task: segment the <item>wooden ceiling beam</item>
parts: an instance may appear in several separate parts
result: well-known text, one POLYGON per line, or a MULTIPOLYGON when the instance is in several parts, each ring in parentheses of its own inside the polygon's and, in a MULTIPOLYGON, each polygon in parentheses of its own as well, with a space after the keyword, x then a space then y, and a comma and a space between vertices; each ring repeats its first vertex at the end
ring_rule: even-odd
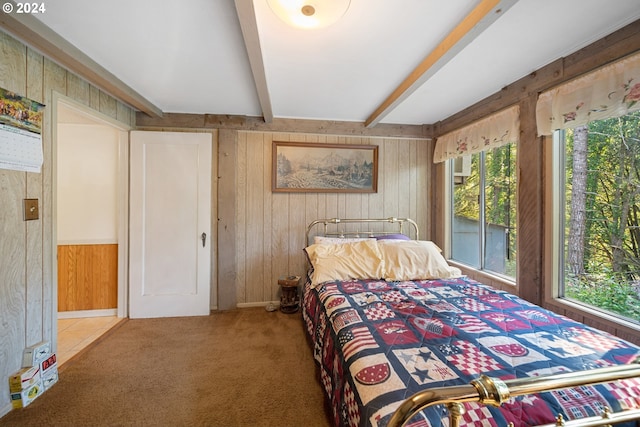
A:
POLYGON ((482 0, 436 47, 408 76, 365 121, 365 126, 370 127, 374 126, 403 101, 407 98, 477 37, 511 7, 518 0, 482 0))
POLYGON ((161 118, 153 118, 139 112, 136 116, 136 124, 138 129, 226 129, 240 131, 275 132, 280 133, 307 133, 333 135, 402 138, 431 139, 433 135, 433 125, 380 124, 373 128, 365 128, 363 121, 355 122, 324 120, 275 118, 270 123, 266 123, 262 117, 252 116, 205 114, 167 113, 161 118))
POLYGON ((0 13, 0 28, 65 68, 83 78, 113 96, 136 109, 145 113, 152 117, 162 117, 163 113, 161 109, 156 106, 86 55, 43 23, 30 14, 0 13))
POLYGON ((267 83, 265 70, 256 18, 255 8, 252 1, 240 0, 235 0, 235 5, 242 32, 245 45, 248 56, 259 101, 264 119, 267 124, 273 122, 273 112, 267 83))

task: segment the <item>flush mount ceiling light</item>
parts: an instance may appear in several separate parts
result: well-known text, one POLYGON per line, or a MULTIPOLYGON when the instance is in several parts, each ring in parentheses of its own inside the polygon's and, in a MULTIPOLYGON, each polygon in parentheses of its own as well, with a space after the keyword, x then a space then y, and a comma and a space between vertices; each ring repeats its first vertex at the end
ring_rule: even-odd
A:
POLYGON ((326 27, 334 23, 344 15, 350 4, 350 0, 267 0, 267 2, 274 13, 282 20, 288 24, 298 28, 313 29, 326 27))

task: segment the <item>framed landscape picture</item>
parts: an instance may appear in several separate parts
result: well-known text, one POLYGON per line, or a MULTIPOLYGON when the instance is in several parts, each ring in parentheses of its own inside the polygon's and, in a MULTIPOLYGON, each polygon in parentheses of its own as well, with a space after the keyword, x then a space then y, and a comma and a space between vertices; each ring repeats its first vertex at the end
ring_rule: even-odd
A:
POLYGON ((372 145, 355 145, 285 142, 273 141, 272 192, 314 192, 373 193, 377 192, 378 163, 378 146, 372 145))

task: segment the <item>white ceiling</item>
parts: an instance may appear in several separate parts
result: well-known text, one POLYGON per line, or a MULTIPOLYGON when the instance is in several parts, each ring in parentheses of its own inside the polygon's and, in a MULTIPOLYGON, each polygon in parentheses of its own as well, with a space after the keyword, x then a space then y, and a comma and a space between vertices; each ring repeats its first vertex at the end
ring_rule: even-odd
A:
MULTIPOLYGON (((272 110, 273 117, 364 122, 431 52, 482 0, 352 0, 346 14, 336 23, 319 31, 290 28, 276 17, 265 0, 253 0, 254 18, 240 22, 236 7, 252 0, 113 0, 107 1, 56 0, 46 3, 47 11, 36 17, 165 113, 199 113, 262 116, 265 104, 272 110), (257 29, 268 96, 261 94, 259 80, 254 80, 242 29, 252 25, 257 29)), ((640 18, 640 0, 511 0, 500 3, 505 10, 498 18, 395 107, 379 119, 380 123, 411 124, 434 124, 471 105, 554 60, 567 55, 640 18)))

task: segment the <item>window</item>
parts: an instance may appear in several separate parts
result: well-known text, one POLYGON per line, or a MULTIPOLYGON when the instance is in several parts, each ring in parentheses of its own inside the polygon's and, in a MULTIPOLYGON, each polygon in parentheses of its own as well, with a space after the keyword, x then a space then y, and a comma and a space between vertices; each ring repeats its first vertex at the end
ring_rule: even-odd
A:
POLYGON ((593 121, 581 126, 556 132, 555 139, 559 145, 557 152, 559 157, 559 186, 557 198, 560 208, 558 249, 562 259, 559 269, 559 296, 635 322, 640 322, 640 112, 636 111, 619 117, 593 121))
POLYGON ((447 252, 451 259, 467 265, 475 269, 488 271, 515 281, 516 271, 516 153, 520 132, 520 110, 518 105, 514 105, 437 138, 434 153, 434 163, 448 161, 449 178, 446 182, 448 186, 447 195, 450 199, 447 225, 450 231, 447 252))
POLYGON ((489 271, 515 280, 516 270, 516 143, 509 143, 496 148, 449 160, 451 173, 450 179, 452 199, 451 220, 451 258, 476 269, 489 271))
POLYGON ((553 211, 549 247, 555 254, 548 259, 553 272, 553 296, 584 306, 585 310, 613 320, 633 322, 637 326, 640 320, 640 54, 633 54, 599 68, 540 94, 536 107, 537 130, 539 135, 553 135, 552 181, 553 211))

